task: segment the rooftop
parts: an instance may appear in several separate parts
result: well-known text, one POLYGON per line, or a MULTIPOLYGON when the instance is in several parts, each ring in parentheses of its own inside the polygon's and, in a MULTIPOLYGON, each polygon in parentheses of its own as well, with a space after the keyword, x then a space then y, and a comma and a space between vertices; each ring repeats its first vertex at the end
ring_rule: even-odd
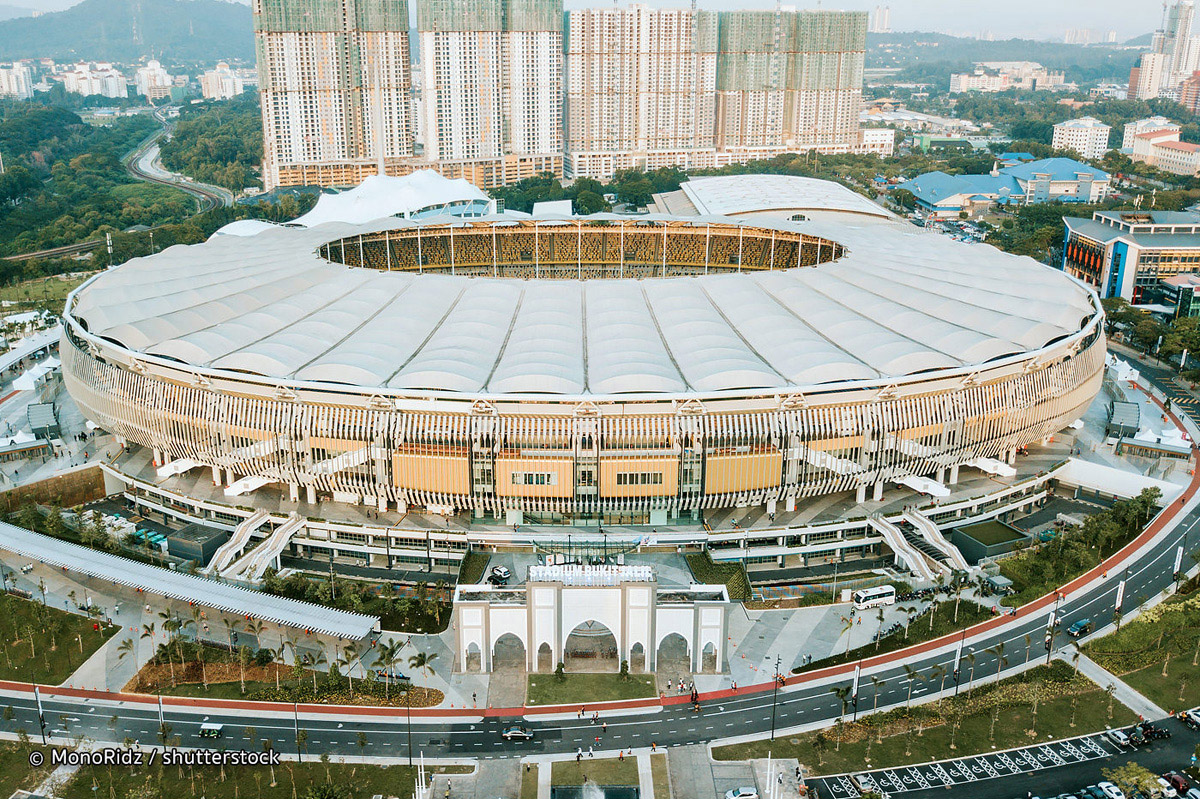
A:
POLYGON ((785 175, 756 174, 692 178, 680 186, 700 215, 735 215, 768 211, 797 210, 841 211, 892 220, 893 215, 869 199, 836 182, 785 175))
POLYGON ((254 618, 284 626, 313 631, 320 634, 356 640, 364 638, 379 627, 379 617, 337 610, 309 603, 266 594, 238 586, 149 565, 32 532, 0 521, 0 549, 46 564, 181 601, 189 601, 227 613, 254 618))

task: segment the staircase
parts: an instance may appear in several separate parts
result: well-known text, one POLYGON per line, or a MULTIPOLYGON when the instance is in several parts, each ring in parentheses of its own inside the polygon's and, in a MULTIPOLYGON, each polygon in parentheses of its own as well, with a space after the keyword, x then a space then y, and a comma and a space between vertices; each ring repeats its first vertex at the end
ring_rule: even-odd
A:
POLYGON ((237 577, 251 581, 259 580, 266 569, 276 563, 279 556, 286 547, 293 535, 305 526, 306 520, 293 512, 290 517, 284 524, 277 528, 258 546, 233 563, 222 576, 237 577))
POLYGON ((931 581, 935 578, 936 573, 932 564, 939 563, 936 559, 930 559, 923 553, 914 547, 898 527, 880 516, 874 515, 867 518, 868 524, 882 535, 885 542, 892 550, 899 564, 910 571, 920 580, 931 581))
POLYGON ((266 523, 269 515, 265 510, 260 509, 237 525, 231 538, 216 551, 207 568, 208 573, 221 573, 246 548, 253 533, 266 523))
POLYGON ((902 516, 918 531, 925 542, 939 553, 937 557, 948 564, 954 570, 965 572, 969 570, 969 565, 958 549, 945 538, 935 523, 915 509, 907 509, 902 516))

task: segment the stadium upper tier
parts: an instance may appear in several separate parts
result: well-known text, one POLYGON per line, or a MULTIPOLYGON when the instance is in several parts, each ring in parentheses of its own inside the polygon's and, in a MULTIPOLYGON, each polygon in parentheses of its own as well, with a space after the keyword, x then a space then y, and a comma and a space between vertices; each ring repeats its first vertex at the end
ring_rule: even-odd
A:
MULTIPOLYGON (((203 465, 234 494, 272 483, 289 485, 292 498, 466 509, 511 518, 648 520, 652 524, 705 507, 796 502, 798 498, 898 481, 931 489, 926 476, 954 481, 962 464, 1002 470, 1017 448, 1049 436, 1078 418, 1099 389, 1105 351, 1099 302, 1085 286, 1060 272, 987 246, 962 244, 861 209, 866 200, 843 190, 799 184, 787 198, 765 196, 755 215, 751 177, 737 199, 738 216, 442 217, 271 228, 250 236, 223 235, 127 263, 92 278, 67 299, 62 354, 66 384, 87 417, 125 440, 151 448, 168 474, 203 465), (790 221, 791 209, 822 204, 825 210, 806 221, 790 221)), ((718 185, 690 194, 706 205, 718 185)))
POLYGON ((364 226, 325 225, 309 230, 278 228, 247 238, 222 236, 196 246, 178 246, 104 273, 78 291, 67 314, 79 330, 139 358, 195 368, 198 372, 358 387, 397 394, 558 395, 585 397, 649 394, 769 393, 851 381, 894 380, 945 369, 970 369, 1005 358, 1019 358, 1081 330, 1097 313, 1092 297, 1080 284, 1031 260, 889 225, 847 226, 779 221, 740 225, 726 218, 591 217, 533 221, 499 217, 472 220, 386 220, 364 226))

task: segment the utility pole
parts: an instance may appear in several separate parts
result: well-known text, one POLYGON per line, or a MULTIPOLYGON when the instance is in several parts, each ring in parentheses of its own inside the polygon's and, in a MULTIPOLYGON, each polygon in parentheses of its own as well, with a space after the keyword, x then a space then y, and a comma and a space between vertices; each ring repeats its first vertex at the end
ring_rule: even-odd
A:
POLYGON ((770 740, 775 740, 776 716, 777 699, 779 684, 779 669, 781 661, 781 657, 777 655, 775 663, 774 681, 772 703, 771 728, 770 740))

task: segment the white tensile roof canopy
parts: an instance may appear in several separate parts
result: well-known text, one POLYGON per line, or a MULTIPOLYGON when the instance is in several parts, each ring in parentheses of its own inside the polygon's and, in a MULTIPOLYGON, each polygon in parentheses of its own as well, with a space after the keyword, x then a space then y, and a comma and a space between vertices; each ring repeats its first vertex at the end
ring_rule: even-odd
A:
MULTIPOLYGON (((250 237, 224 236, 131 261, 99 276, 79 291, 71 312, 92 333, 139 352, 212 369, 227 369, 283 380, 326 382, 406 394, 440 392, 474 395, 679 395, 798 389, 847 381, 892 379, 932 370, 968 367, 1038 349, 1076 332, 1097 312, 1090 291, 1061 272, 982 244, 968 245, 897 223, 853 213, 819 222, 754 221, 754 226, 804 232, 841 243, 846 251, 836 262, 787 270, 646 279, 532 280, 352 268, 323 259, 317 252, 325 242, 361 233, 449 223, 450 217, 414 221, 390 218, 362 224, 327 224, 308 229, 274 228, 250 237)), ((637 216, 638 223, 740 224, 729 217, 687 217, 637 216)), ((514 220, 502 215, 474 221, 506 225, 514 220)), ((620 224, 619 217, 603 215, 605 224, 620 224)), ((573 216, 552 223, 575 225, 573 216)))

